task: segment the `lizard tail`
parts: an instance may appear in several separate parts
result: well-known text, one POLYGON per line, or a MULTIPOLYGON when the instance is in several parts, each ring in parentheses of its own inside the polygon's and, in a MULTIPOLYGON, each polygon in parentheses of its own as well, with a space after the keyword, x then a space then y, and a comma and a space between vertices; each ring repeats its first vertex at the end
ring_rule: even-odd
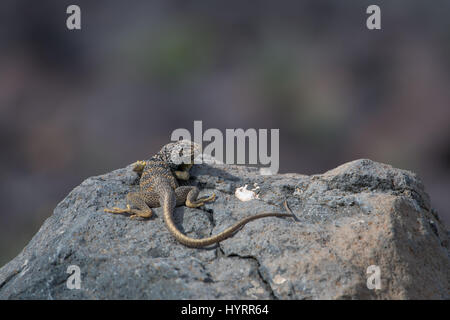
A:
POLYGON ((176 201, 174 193, 170 193, 170 195, 164 197, 162 202, 164 214, 164 218, 169 231, 179 242, 189 247, 199 248, 211 245, 219 242, 231 236, 239 229, 251 221, 262 218, 269 217, 296 217, 288 207, 286 202, 283 204, 289 213, 262 213, 245 218, 218 234, 206 238, 198 239, 192 238, 185 235, 179 231, 174 222, 172 214, 174 212, 176 201))

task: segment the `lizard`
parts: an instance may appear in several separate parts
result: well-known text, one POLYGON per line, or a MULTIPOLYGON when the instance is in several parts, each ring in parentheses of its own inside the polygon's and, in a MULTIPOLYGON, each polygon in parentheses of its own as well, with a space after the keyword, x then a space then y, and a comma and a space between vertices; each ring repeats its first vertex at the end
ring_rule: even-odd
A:
POLYGON ((138 192, 129 192, 126 197, 127 204, 125 210, 117 207, 103 209, 107 213, 129 213, 131 218, 150 218, 153 214, 152 208, 162 207, 165 224, 170 233, 182 244, 189 247, 200 248, 217 243, 229 237, 250 221, 266 217, 296 217, 288 207, 285 200, 285 209, 290 213, 262 213, 244 218, 218 234, 200 239, 188 237, 179 230, 174 223, 173 214, 176 206, 186 205, 191 208, 196 208, 215 200, 215 193, 208 197, 198 198, 199 190, 196 186, 179 186, 178 179, 187 181, 190 177, 189 171, 193 165, 194 151, 199 150, 199 146, 195 143, 188 140, 182 140, 164 145, 159 152, 148 160, 134 162, 133 170, 141 175, 138 192), (185 157, 180 164, 180 157, 185 157))

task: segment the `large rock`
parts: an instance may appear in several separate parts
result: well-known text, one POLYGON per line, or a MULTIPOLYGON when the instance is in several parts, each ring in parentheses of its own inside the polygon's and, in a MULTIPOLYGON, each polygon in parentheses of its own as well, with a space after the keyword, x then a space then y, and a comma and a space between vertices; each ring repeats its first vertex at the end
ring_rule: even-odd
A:
POLYGON ((217 299, 449 299, 450 260, 447 231, 430 205, 430 201, 419 179, 412 173, 368 160, 356 160, 320 175, 308 176, 298 174, 262 175, 254 168, 218 165, 200 165, 192 170, 192 180, 188 182, 202 188, 201 196, 216 192, 217 200, 200 209, 176 208, 175 217, 180 229, 191 237, 203 237, 217 233, 241 218, 261 212, 283 211, 282 202, 286 199, 298 217, 297 222, 290 218, 267 218, 251 222, 231 238, 212 248, 202 249, 188 248, 178 243, 168 232, 163 222, 161 208, 156 209, 154 218, 146 220, 131 220, 127 216, 104 213, 103 207, 124 206, 126 193, 137 188, 139 177, 128 167, 100 176, 89 178, 71 192, 57 207, 23 251, 0 270, 0 299, 122 299, 217 299), (68 274, 67 270, 70 265, 80 266, 81 274, 81 289, 67 289, 68 274), (381 289, 367 289, 367 268, 372 265, 379 266, 381 289), (256 191, 258 198, 243 203, 235 195, 235 189, 245 185, 256 191))

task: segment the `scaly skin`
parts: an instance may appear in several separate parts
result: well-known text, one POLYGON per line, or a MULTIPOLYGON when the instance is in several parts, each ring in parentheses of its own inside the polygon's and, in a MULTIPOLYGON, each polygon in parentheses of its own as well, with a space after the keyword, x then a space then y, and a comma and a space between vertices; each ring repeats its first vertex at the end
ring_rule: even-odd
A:
POLYGON ((173 213, 176 206, 185 205, 188 207, 195 208, 203 205, 207 202, 214 201, 215 194, 208 197, 197 199, 199 192, 198 188, 193 186, 179 186, 177 179, 180 180, 189 180, 189 171, 192 166, 194 156, 186 155, 191 158, 184 162, 189 164, 176 164, 172 155, 177 155, 182 154, 187 150, 191 150, 191 155, 197 146, 188 140, 184 140, 165 145, 158 153, 149 160, 136 162, 133 170, 139 173, 142 173, 140 181, 140 191, 127 194, 127 209, 122 209, 115 207, 111 209, 104 209, 105 212, 118 213, 130 213, 132 218, 140 217, 147 218, 152 216, 152 208, 162 205, 164 220, 169 231, 181 244, 191 247, 198 248, 208 246, 219 242, 231 236, 236 231, 250 221, 266 217, 295 217, 285 203, 285 206, 289 213, 263 213, 245 218, 218 234, 207 238, 197 239, 189 237, 180 232, 176 226, 173 219, 173 213))

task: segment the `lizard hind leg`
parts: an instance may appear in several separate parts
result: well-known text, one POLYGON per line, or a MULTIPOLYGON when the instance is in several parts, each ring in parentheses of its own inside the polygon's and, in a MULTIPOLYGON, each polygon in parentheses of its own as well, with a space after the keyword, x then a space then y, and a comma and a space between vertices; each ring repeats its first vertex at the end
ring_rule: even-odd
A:
POLYGON ((146 218, 150 218, 152 216, 153 212, 147 204, 145 200, 139 193, 132 192, 127 195, 127 208, 123 209, 116 207, 110 209, 106 208, 103 210, 106 212, 119 214, 126 213, 131 213, 130 218, 134 219, 138 217, 146 218))
POLYGON ((200 190, 196 187, 190 186, 183 186, 179 187, 175 190, 177 201, 177 205, 181 205, 185 204, 186 206, 191 208, 195 208, 199 207, 203 205, 207 202, 211 202, 215 200, 216 195, 214 193, 208 197, 197 198, 200 190))

